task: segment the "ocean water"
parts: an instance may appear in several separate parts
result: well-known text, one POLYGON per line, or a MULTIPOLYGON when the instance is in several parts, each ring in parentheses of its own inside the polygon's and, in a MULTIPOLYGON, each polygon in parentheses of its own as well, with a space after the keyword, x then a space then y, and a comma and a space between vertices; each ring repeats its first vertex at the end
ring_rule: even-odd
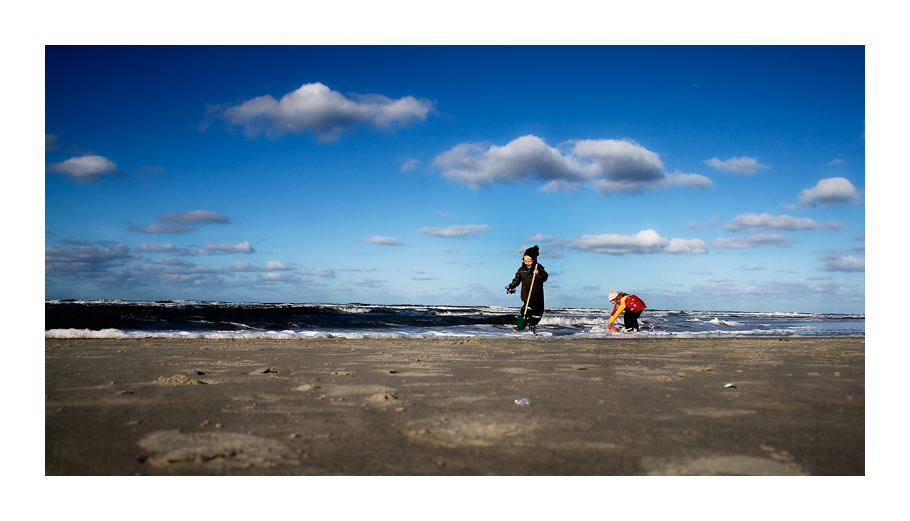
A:
MULTIPOLYGON (((103 301, 45 300, 45 338, 174 338, 245 339, 368 338, 501 338, 530 335, 512 333, 519 307, 469 306, 375 305, 358 303, 342 304, 244 303, 205 301, 103 301)), ((610 309, 578 308, 548 308, 536 330, 539 337, 600 338, 626 338, 630 336, 663 337, 865 337, 865 314, 675 310, 646 309, 639 320, 641 331, 637 333, 606 333, 610 309)))

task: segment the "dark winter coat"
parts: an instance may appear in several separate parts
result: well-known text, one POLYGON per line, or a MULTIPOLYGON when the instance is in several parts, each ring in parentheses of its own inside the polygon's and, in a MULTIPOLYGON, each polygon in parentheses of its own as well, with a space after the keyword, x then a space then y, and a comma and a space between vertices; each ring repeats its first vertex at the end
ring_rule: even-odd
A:
MULTIPOLYGON (((530 269, 522 263, 513 280, 509 285, 510 290, 515 288, 521 283, 521 301, 528 303, 529 291, 534 275, 534 264, 530 269)), ((538 303, 542 306, 544 303, 544 291, 543 284, 548 279, 548 275, 543 265, 536 264, 536 268, 538 272, 533 282, 533 291, 530 296, 532 304, 538 303)))

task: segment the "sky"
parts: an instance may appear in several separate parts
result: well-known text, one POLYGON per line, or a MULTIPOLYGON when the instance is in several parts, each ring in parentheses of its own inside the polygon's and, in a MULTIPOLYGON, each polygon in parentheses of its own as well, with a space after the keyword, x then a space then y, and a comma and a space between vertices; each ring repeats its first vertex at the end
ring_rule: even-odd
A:
POLYGON ((518 306, 518 296, 505 293, 526 248, 536 244, 550 277, 545 286, 547 307, 607 307, 610 289, 639 295, 651 309, 865 313, 865 46, 580 46, 576 45, 470 46, 110 46, 45 46, 45 299, 200 300, 282 302, 518 306))

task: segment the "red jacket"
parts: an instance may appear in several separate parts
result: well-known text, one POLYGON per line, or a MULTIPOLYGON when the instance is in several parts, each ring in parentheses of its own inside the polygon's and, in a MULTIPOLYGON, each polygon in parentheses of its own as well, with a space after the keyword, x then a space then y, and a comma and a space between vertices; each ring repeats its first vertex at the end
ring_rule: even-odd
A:
POLYGON ((646 305, 640 298, 635 295, 630 295, 620 294, 618 303, 614 305, 609 322, 611 325, 624 310, 634 311, 641 311, 646 309, 646 305))

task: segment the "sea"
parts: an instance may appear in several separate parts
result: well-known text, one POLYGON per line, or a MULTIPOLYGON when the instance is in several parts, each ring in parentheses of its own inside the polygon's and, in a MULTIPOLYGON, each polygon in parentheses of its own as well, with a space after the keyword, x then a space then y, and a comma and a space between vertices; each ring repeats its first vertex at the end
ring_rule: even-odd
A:
MULTIPOLYGON (((531 335, 528 331, 513 333, 520 308, 492 306, 329 304, 234 302, 183 300, 157 301, 93 300, 45 300, 45 338, 171 338, 226 339, 297 339, 342 337, 351 339, 460 338, 506 338, 531 335)), ((865 337, 865 314, 646 309, 639 320, 640 332, 619 333, 606 331, 611 308, 547 308, 536 329, 537 337, 586 338, 627 338, 631 336, 680 338, 693 337, 865 337)))

